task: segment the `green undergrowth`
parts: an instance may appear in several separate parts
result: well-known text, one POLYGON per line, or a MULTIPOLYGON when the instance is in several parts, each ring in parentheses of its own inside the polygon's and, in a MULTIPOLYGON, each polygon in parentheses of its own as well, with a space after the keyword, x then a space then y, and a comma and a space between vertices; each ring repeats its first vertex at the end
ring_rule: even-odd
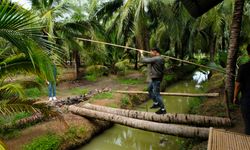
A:
POLYGON ((137 79, 123 78, 118 78, 117 80, 120 84, 133 85, 140 84, 144 83, 144 79, 137 79))
MULTIPOLYGON (((15 124, 15 122, 21 119, 31 116, 31 114, 26 112, 18 112, 20 113, 16 113, 10 116, 1 116, 0 119, 0 126, 3 126, 9 124, 7 125, 11 124, 15 124)), ((9 139, 15 137, 17 137, 18 136, 20 132, 19 129, 13 128, 8 129, 4 129, 0 128, 0 138, 5 139, 9 139)), ((27 126, 29 126, 28 124, 27 126)))
MULTIPOLYGON (((227 117, 226 113, 226 109, 225 104, 223 97, 224 97, 223 93, 224 85, 223 83, 224 75, 220 73, 213 73, 213 74, 209 80, 209 81, 204 83, 203 85, 206 87, 204 92, 209 92, 214 93, 212 92, 218 93, 216 92, 220 93, 221 96, 212 98, 200 98, 196 99, 190 103, 190 109, 189 113, 194 114, 207 116, 226 117, 227 117)), ((207 142, 199 139, 187 139, 183 145, 187 150, 206 150, 207 148, 207 142)))
POLYGON ((121 99, 120 102, 121 100, 121 107, 123 108, 127 106, 131 105, 131 103, 130 99, 128 95, 124 95, 121 99))
POLYGON ((190 100, 189 107, 190 110, 189 111, 190 114, 197 114, 200 112, 198 110, 204 100, 204 98, 194 98, 191 102, 190 100))
POLYGON ((85 78, 88 82, 89 81, 93 82, 97 81, 98 76, 94 74, 89 74, 91 75, 86 75, 85 78))
POLYGON ((27 144, 23 146, 23 150, 58 150, 61 142, 62 140, 63 139, 59 136, 51 133, 50 134, 41 136, 32 140, 30 144, 27 144))
POLYGON ((114 108, 120 108, 120 106, 119 105, 114 103, 111 103, 106 105, 109 107, 114 108))
POLYGON ((92 99, 112 99, 113 97, 113 93, 111 92, 102 92, 104 93, 99 93, 95 95, 94 95, 92 99))
POLYGON ((213 98, 203 99, 200 104, 195 105, 195 107, 191 107, 190 112, 194 114, 204 115, 222 117, 227 117, 226 110, 226 105, 224 99, 224 91, 223 93, 224 85, 224 81, 223 83, 224 75, 221 73, 213 73, 213 74, 209 80, 209 81, 204 83, 205 88, 206 86, 207 91, 204 92, 209 92, 214 93, 212 92, 219 93, 220 93, 221 96, 213 98))
POLYGON ((184 142, 181 143, 182 147, 181 146, 180 150, 207 150, 207 140, 205 141, 201 139, 197 138, 188 138, 190 139, 185 139, 184 142))
POLYGON ((43 135, 34 139, 29 143, 24 145, 23 148, 23 150, 57 150, 62 148, 64 144, 74 143, 77 139, 78 138, 82 138, 87 129, 84 129, 86 128, 73 126, 69 128, 64 134, 60 135, 53 133, 49 133, 45 135, 43 135))
POLYGON ((75 87, 76 88, 71 88, 69 91, 70 94, 73 95, 82 95, 87 94, 90 90, 85 88, 75 87))
POLYGON ((147 98, 148 96, 147 95, 137 94, 130 94, 132 95, 127 94, 123 96, 120 100, 121 106, 119 107, 124 108, 131 108, 136 107, 141 104, 145 102, 145 100, 146 102, 148 98, 147 98))
POLYGON ((35 99, 40 97, 44 95, 46 95, 45 89, 40 89, 36 87, 35 88, 31 88, 25 89, 25 94, 28 98, 35 99))
POLYGON ((31 116, 31 114, 27 112, 18 112, 20 113, 16 113, 12 115, 8 116, 0 116, 0 125, 8 124, 9 123, 13 123, 17 121, 18 120, 31 116))

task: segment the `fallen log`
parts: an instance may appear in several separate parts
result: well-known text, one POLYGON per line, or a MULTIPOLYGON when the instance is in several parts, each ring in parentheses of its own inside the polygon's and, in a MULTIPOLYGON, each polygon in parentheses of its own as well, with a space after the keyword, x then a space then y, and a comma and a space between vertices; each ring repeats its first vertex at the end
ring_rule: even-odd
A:
MULTIPOLYGON (((219 93, 205 93, 201 94, 185 93, 173 93, 161 92, 160 94, 164 96, 176 96, 191 97, 218 97, 219 95, 219 93)), ((117 90, 119 91, 115 91, 116 93, 131 94, 148 94, 148 92, 146 91, 123 91, 117 90)))
POLYGON ((172 114, 168 113, 164 115, 158 115, 154 113, 150 112, 145 112, 133 110, 120 109, 107 107, 85 103, 87 104, 82 105, 82 107, 93 110, 98 111, 114 114, 127 117, 157 122, 166 123, 185 124, 199 126, 204 126, 208 127, 213 126, 219 127, 224 126, 231 126, 232 124, 230 119, 229 118, 215 117, 196 115, 184 114, 172 114))
POLYGON ((123 125, 144 130, 155 132, 172 135, 183 137, 197 137, 205 139, 207 139, 209 134, 209 128, 202 128, 185 126, 181 125, 177 125, 160 123, 153 122, 131 118, 126 117, 113 114, 106 113, 104 112, 100 112, 84 108, 78 107, 72 105, 68 107, 68 110, 73 113, 79 115, 89 118, 94 118, 102 120, 109 121, 123 125))
POLYGON ((4 130, 16 128, 21 128, 28 124, 32 124, 43 120, 45 117, 44 115, 40 113, 35 113, 37 114, 33 114, 32 116, 15 121, 17 122, 5 124, 0 127, 0 130, 4 130))
POLYGON ((53 103, 52 105, 55 106, 61 107, 65 105, 68 105, 77 104, 81 102, 83 102, 89 100, 89 99, 97 94, 105 92, 109 92, 112 90, 109 88, 104 88, 102 89, 95 89, 90 91, 86 94, 78 96, 72 97, 68 97, 65 99, 61 99, 50 101, 46 100, 40 101, 35 102, 35 104, 42 104, 44 103, 50 105, 53 103))

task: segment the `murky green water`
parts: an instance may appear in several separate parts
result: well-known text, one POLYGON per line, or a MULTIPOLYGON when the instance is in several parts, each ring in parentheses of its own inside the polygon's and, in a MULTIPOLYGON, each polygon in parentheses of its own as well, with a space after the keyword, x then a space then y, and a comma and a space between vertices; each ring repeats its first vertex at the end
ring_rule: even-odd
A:
MULTIPOLYGON (((135 129, 120 125, 116 125, 110 129, 106 130, 105 132, 93 139, 90 143, 86 145, 79 150, 177 150, 182 148, 181 144, 184 139, 173 136, 166 135, 162 134, 139 130, 140 129, 135 129)), ((169 113, 187 113, 189 109, 193 102, 199 101, 199 99, 184 97, 177 97, 169 96, 164 98, 164 102, 169 113)), ((167 88, 166 92, 192 93, 198 93, 202 92, 202 87, 198 84, 200 80, 196 81, 191 79, 186 81, 181 81, 174 85, 167 88)), ((152 105, 152 101, 148 102, 140 106, 139 110, 146 111, 155 111, 157 110, 146 109, 152 105)), ((199 75, 198 79, 204 78, 201 74, 201 78, 199 75)))

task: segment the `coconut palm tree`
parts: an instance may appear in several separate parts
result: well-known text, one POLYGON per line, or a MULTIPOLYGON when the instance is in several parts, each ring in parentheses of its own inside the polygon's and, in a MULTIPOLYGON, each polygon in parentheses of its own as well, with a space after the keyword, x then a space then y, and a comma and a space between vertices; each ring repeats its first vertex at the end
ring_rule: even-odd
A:
POLYGON ((37 74, 41 77, 45 79, 49 79, 54 80, 52 71, 51 62, 47 55, 47 51, 51 48, 56 47, 52 43, 45 39, 45 37, 41 31, 41 27, 39 23, 39 19, 29 11, 24 9, 21 7, 7 0, 0 2, 0 39, 2 43, 6 43, 6 45, 10 45, 7 50, 2 49, 0 57, 1 74, 0 78, 1 82, 0 89, 1 94, 0 113, 2 115, 7 115, 14 112, 19 111, 38 111, 37 107, 38 108, 42 108, 41 105, 31 105, 35 102, 27 101, 21 101, 23 93, 22 88, 19 84, 5 81, 6 77, 14 74, 26 72, 37 74))
MULTIPOLYGON (((57 24, 57 22, 59 22, 64 19, 67 14, 70 10, 69 5, 66 0, 29 0, 31 4, 33 10, 35 14, 39 16, 41 20, 42 25, 44 26, 43 31, 45 35, 47 35, 48 40, 51 42, 56 43, 57 41, 57 36, 55 28, 56 28, 57 24)), ((50 53, 50 57, 54 59, 56 63, 57 62, 60 62, 60 57, 64 55, 64 51, 54 50, 52 47, 49 52, 50 53)))
MULTIPOLYGON (((120 0, 116 1, 110 1, 102 4, 101 8, 96 12, 97 19, 102 22, 103 25, 105 26, 108 33, 109 34, 113 35, 112 37, 108 38, 110 42, 122 45, 132 46, 132 45, 138 48, 143 49, 148 49, 149 45, 149 35, 148 26, 146 18, 148 17, 145 11, 146 7, 146 1, 144 0, 129 0, 125 2, 121 1, 123 0, 120 0)), ((137 68, 137 62, 138 58, 137 57, 137 53, 135 53, 136 57, 135 58, 135 68, 137 68)), ((112 54, 119 50, 117 50, 117 49, 110 49, 112 54)), ((125 53, 121 49, 120 51, 123 52, 119 54, 125 53)))
POLYGON ((241 27, 243 12, 244 4, 245 0, 237 0, 235 1, 233 17, 232 22, 230 34, 229 50, 228 53, 226 71, 226 82, 225 87, 228 94, 228 97, 231 102, 233 100, 233 96, 234 86, 236 65, 238 49, 239 49, 239 42, 241 27))

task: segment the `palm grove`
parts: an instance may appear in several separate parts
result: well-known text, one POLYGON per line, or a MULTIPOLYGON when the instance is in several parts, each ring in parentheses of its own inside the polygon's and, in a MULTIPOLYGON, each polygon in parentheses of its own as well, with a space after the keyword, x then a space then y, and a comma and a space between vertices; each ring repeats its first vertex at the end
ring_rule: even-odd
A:
MULTIPOLYGON (((68 62, 75 67, 75 79, 81 79, 80 66, 85 68, 86 77, 90 77, 95 78, 107 74, 114 74, 121 73, 125 74, 128 68, 139 69, 140 67, 138 63, 139 56, 137 52, 126 48, 119 48, 85 41, 80 39, 89 39, 101 41, 147 50, 151 47, 155 46, 159 47, 164 55, 195 62, 200 64, 207 65, 226 72, 224 80, 230 97, 232 96, 232 90, 236 65, 247 61, 247 58, 244 49, 249 40, 250 2, 242 0, 225 0, 221 3, 200 17, 196 18, 192 18, 179 0, 129 0, 125 1, 121 0, 88 0, 80 2, 76 1, 56 0, 28 0, 31 5, 30 11, 18 5, 7 0, 0 1, 0 61, 0 74, 1 80, 0 91, 0 113, 3 115, 22 110, 30 111, 47 110, 45 109, 40 109, 42 106, 35 104, 26 98, 24 91, 28 83, 15 80, 16 77, 22 75, 33 74, 42 80, 53 79, 51 64, 54 62, 62 67, 68 62), (242 21, 234 22, 243 17, 242 21)), ((183 65, 182 62, 177 62, 173 60, 169 60, 166 66, 171 67, 178 65, 183 65)))

